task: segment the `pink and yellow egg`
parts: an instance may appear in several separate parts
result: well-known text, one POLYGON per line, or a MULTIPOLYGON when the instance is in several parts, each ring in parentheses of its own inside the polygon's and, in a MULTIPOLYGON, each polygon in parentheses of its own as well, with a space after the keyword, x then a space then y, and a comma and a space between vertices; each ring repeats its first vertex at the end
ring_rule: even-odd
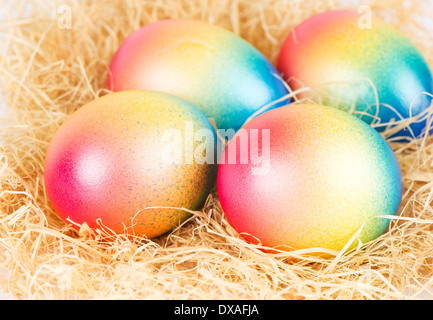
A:
MULTIPOLYGON (((180 208, 192 210, 199 208, 205 200, 215 182, 217 166, 211 163, 200 164, 196 162, 186 164, 185 141, 180 139, 178 146, 182 152, 181 164, 167 158, 169 141, 165 141, 164 134, 169 130, 176 130, 184 134, 186 123, 194 123, 192 134, 199 130, 204 129, 216 136, 213 128, 207 118, 192 105, 181 99, 164 93, 140 91, 123 91, 101 97, 83 106, 70 116, 56 133, 50 144, 46 157, 44 178, 46 190, 53 207, 64 220, 69 220, 78 225, 87 223, 91 229, 105 228, 112 234, 142 235, 152 238, 169 231, 190 216, 189 212, 180 208)), ((192 142, 195 149, 200 142, 192 142)))
POLYGON ((359 236, 349 247, 375 239, 387 229, 390 220, 384 216, 397 214, 402 194, 402 180, 400 168, 394 153, 386 141, 371 127, 357 118, 336 108, 317 105, 290 105, 266 112, 247 123, 230 142, 223 155, 224 161, 219 167, 217 182, 219 198, 223 209, 231 225, 249 241, 284 250, 314 248, 342 250, 358 230, 362 230, 359 236), (251 156, 251 141, 247 151, 241 147, 242 135, 247 135, 250 140, 256 139, 258 131, 258 153, 266 157, 261 162, 241 161, 245 155, 242 150, 251 156), (235 161, 229 162, 230 149, 236 150, 235 161), (269 146, 264 141, 263 136, 266 129, 269 134, 269 146))

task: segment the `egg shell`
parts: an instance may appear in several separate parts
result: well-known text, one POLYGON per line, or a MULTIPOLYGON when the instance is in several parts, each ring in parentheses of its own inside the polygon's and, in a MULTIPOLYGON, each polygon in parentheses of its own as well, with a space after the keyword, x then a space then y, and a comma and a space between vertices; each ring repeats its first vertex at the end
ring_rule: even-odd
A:
MULTIPOLYGON (((319 247, 334 250, 341 250, 362 226, 359 238, 364 243, 376 238, 386 230, 389 224, 389 219, 378 217, 382 215, 396 215, 400 204, 402 193, 402 178, 400 168, 394 153, 386 141, 373 128, 349 113, 330 107, 315 105, 291 105, 269 111, 257 117, 243 127, 229 143, 220 162, 217 181, 218 193, 222 208, 230 224, 248 241, 287 250, 319 247), (262 161, 252 161, 254 154, 265 155, 262 161), (257 141, 257 151, 252 150, 253 141, 257 141), (249 157, 247 161, 242 159, 246 152, 249 157), (234 157, 231 151, 237 150, 234 157)), ((349 248, 359 244, 356 239, 349 248)))
MULTIPOLYGON (((115 234, 142 235, 152 238, 169 231, 191 215, 184 210, 162 208, 145 209, 149 207, 165 207, 184 208, 194 210, 202 205, 216 180, 217 165, 210 163, 186 162, 186 135, 181 140, 167 139, 167 130, 176 130, 182 134, 189 123, 193 134, 200 130, 208 130, 216 140, 215 131, 206 117, 191 104, 179 98, 164 93, 140 91, 124 91, 106 95, 88 103, 76 111, 61 125, 51 142, 46 156, 44 176, 47 194, 54 208, 64 220, 70 219, 79 225, 85 222, 93 229, 100 227, 97 220, 101 219, 102 225, 112 230, 115 234), (180 147, 183 153, 181 162, 171 160, 166 158, 175 147, 180 147), (179 144, 171 149, 170 144, 175 144, 179 144)), ((199 145, 199 141, 190 141, 193 151, 199 145)))
MULTIPOLYGON (((424 93, 433 93, 433 83, 430 68, 420 52, 407 36, 394 27, 373 16, 369 27, 367 15, 348 10, 337 10, 318 14, 304 21, 289 34, 283 44, 278 59, 278 69, 291 87, 296 90, 304 86, 318 89, 322 97, 321 104, 334 106, 347 110, 354 108, 355 114, 369 124, 380 121, 383 125, 377 126, 377 131, 383 131, 391 120, 407 119, 422 114, 430 105, 432 97, 424 93), (376 91, 380 106, 378 112, 377 107, 376 91)), ((425 127, 426 121, 416 120, 408 127, 396 133, 394 137, 418 137, 425 127)), ((302 93, 299 98, 306 97, 302 93)))
MULTIPOLYGON (((197 107, 209 118, 213 118, 218 128, 238 130, 247 119, 263 107, 288 94, 287 88, 274 67, 259 51, 246 41, 230 31, 212 24, 193 20, 171 19, 148 24, 131 34, 121 45, 112 59, 107 82, 109 90, 116 91, 132 89, 140 89, 167 92, 187 100, 197 107)), ((269 108, 270 109, 289 103, 287 98, 269 108)))

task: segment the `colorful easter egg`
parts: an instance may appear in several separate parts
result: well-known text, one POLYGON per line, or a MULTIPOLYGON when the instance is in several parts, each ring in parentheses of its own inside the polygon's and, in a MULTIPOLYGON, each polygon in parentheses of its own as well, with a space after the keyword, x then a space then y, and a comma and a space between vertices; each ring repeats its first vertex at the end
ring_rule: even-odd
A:
MULTIPOLYGON (((107 82, 109 90, 116 91, 132 89, 140 89, 166 92, 180 97, 190 102, 203 112, 209 118, 213 118, 218 128, 238 130, 249 117, 258 113, 268 105, 285 96, 288 92, 285 84, 272 64, 256 49, 246 41, 228 30, 211 24, 197 21, 196 20, 164 20, 149 24, 136 31, 125 40, 113 57, 107 82)), ((286 104, 288 99, 273 104, 269 109, 286 104)))
MULTIPOLYGON (((296 27, 288 36, 282 46, 278 61, 278 69, 291 87, 296 90, 304 86, 316 89, 321 97, 322 104, 334 106, 347 110, 354 111, 356 115, 366 122, 373 125, 378 131, 383 131, 393 118, 397 121, 411 118, 410 125, 393 135, 403 137, 418 137, 426 126, 427 110, 431 103, 431 97, 425 93, 433 93, 433 83, 430 69, 417 47, 401 31, 373 16, 370 24, 368 13, 362 15, 352 11, 340 10, 327 12, 313 16, 296 27)), ((300 99, 309 95, 305 93, 299 95, 300 99)))
POLYGON ((333 107, 299 104, 274 109, 258 116, 245 125, 228 144, 220 163, 217 180, 218 193, 222 208, 230 224, 249 241, 256 243, 260 241, 265 246, 287 249, 323 248, 341 251, 346 245, 351 249, 359 243, 357 239, 349 246, 351 238, 360 230, 359 238, 364 243, 376 238, 388 228, 389 220, 383 215, 395 215, 400 205, 402 193, 402 178, 400 168, 392 149, 376 130, 353 115, 333 107))
POLYGON ((51 142, 46 156, 44 177, 47 194, 54 208, 63 219, 72 221, 76 224, 86 223, 93 229, 103 226, 116 234, 141 235, 151 238, 166 233, 190 216, 189 212, 176 208, 197 209, 202 205, 216 179, 216 165, 206 157, 214 154, 213 148, 216 137, 215 131, 206 117, 196 108, 188 102, 166 93, 139 91, 120 92, 106 95, 86 104, 71 115, 58 130, 51 142))

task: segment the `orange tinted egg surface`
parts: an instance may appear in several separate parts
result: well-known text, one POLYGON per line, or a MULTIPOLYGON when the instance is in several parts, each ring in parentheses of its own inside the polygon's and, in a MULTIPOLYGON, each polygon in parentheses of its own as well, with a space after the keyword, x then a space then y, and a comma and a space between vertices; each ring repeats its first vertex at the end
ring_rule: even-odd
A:
MULTIPOLYGON (((171 230, 190 215, 187 211, 174 208, 197 209, 203 204, 216 178, 216 165, 210 163, 186 162, 183 132, 187 129, 194 133, 201 129, 211 134, 210 139, 215 139, 215 131, 206 117, 191 104, 179 98, 167 94, 147 91, 124 91, 107 95, 86 104, 68 118, 55 135, 50 145, 46 156, 44 177, 46 190, 53 206, 61 217, 66 220, 70 219, 77 224, 87 223, 91 228, 97 228, 101 224, 117 234, 121 233, 141 235, 151 238, 165 233, 171 230), (170 138, 166 132, 179 133, 179 139, 170 138)), ((191 141, 191 151, 201 142, 191 141)))

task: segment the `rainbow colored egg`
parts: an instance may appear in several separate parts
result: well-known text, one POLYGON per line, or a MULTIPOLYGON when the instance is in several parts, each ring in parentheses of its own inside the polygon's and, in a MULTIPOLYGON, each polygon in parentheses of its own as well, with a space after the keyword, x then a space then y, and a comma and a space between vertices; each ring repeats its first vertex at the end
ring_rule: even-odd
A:
POLYGON ((214 119, 217 127, 221 129, 239 129, 249 117, 259 114, 264 109, 271 109, 288 103, 287 99, 283 99, 288 92, 284 83, 275 68, 259 51, 246 41, 228 30, 208 23, 193 20, 174 19, 160 21, 146 25, 129 36, 121 45, 112 59, 108 79, 108 88, 113 91, 140 89, 166 92, 180 97, 192 103, 208 117, 214 119))
POLYGON ((402 198, 402 175, 396 156, 388 144, 376 130, 353 115, 329 106, 296 104, 271 110, 251 120, 230 140, 219 165, 217 181, 218 193, 222 208, 230 224, 248 241, 283 250, 321 248, 336 250, 349 249, 377 238, 389 227, 389 216, 397 213, 402 198))
POLYGON ((61 125, 51 142, 46 156, 44 177, 46 191, 54 208, 63 219, 77 225, 87 223, 91 229, 103 229, 110 234, 143 235, 150 238, 166 233, 190 216, 189 212, 181 208, 193 210, 198 208, 203 204, 216 180, 217 166, 207 157, 213 155, 216 136, 215 131, 206 117, 191 104, 179 98, 165 93, 141 91, 124 91, 107 95, 88 103, 76 111, 61 125))
POLYGON ((432 75, 428 65, 420 52, 407 36, 392 26, 375 17, 370 17, 368 13, 360 14, 354 11, 341 10, 327 12, 313 16, 302 23, 291 32, 283 43, 278 60, 278 69, 294 90, 304 87, 314 88, 312 95, 304 93, 298 97, 321 97, 321 103, 354 112, 359 118, 372 125, 381 133, 391 122, 407 119, 405 128, 395 130, 394 137, 399 137, 403 140, 421 135, 426 126, 427 110, 431 103, 433 90, 432 75))

